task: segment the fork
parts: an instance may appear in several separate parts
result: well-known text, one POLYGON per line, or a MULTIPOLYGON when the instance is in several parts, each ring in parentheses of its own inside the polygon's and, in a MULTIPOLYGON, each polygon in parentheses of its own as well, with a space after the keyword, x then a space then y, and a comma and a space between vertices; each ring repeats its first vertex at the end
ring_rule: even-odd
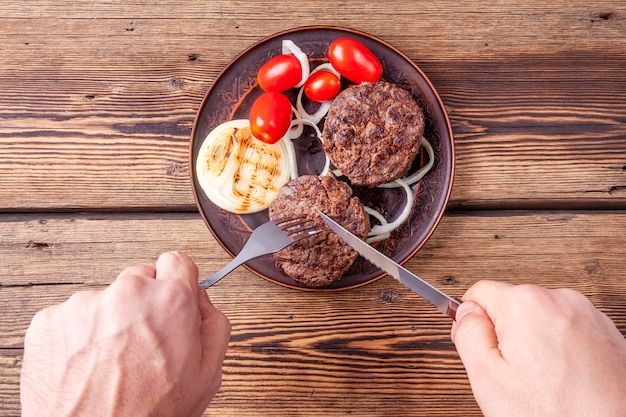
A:
POLYGON ((237 267, 250 260, 260 256, 277 252, 283 249, 293 243, 321 232, 312 219, 304 217, 299 217, 275 222, 271 220, 259 226, 255 229, 242 249, 237 256, 230 261, 227 265, 209 277, 200 282, 199 286, 206 289, 217 282, 237 267))

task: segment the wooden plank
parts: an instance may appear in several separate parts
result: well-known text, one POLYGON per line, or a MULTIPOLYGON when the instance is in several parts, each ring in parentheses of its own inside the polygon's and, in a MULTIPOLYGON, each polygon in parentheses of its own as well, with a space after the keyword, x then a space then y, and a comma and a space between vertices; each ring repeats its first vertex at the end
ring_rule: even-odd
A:
MULTIPOLYGON (((186 251, 197 261, 204 276, 229 260, 197 215, 188 182, 187 146, 195 112, 211 82, 230 59, 251 44, 275 32, 292 27, 319 23, 320 2, 240 1, 159 0, 152 2, 0 2, 0 132, 0 211, 153 210, 190 211, 186 213, 140 214, 0 214, 0 416, 19 416, 19 371, 24 331, 36 310, 65 300, 73 291, 106 286, 128 263, 153 262, 160 252, 174 248, 186 251)), ((625 5, 622 1, 516 2, 478 3, 403 1, 390 4, 359 1, 341 3, 322 23, 357 28, 383 38, 412 58, 432 80, 448 109, 456 138, 457 174, 450 207, 475 210, 483 208, 611 208, 623 211, 448 212, 432 239, 406 266, 458 297, 480 277, 576 288, 586 294, 626 332, 626 263, 621 250, 626 229, 626 78, 625 5)), ((389 277, 348 292, 325 294, 289 290, 264 281, 241 268, 209 291, 215 304, 232 319, 233 335, 225 366, 223 388, 207 415, 235 416, 278 415, 329 415, 480 416, 454 348, 449 341, 449 321, 389 277)))
MULTIPOLYGON (((98 45, 101 51, 114 50, 120 54, 107 56, 113 62, 125 62, 140 59, 130 47, 141 47, 153 52, 157 46, 163 47, 162 52, 178 51, 175 55, 162 54, 163 61, 174 59, 184 47, 202 49, 237 48, 228 52, 235 53, 254 41, 287 28, 321 24, 351 27, 409 44, 429 57, 440 57, 494 54, 503 51, 519 52, 532 50, 550 53, 571 49, 597 51, 599 42, 604 42, 607 48, 622 47, 625 5, 619 0, 602 0, 591 4, 580 0, 547 2, 535 0, 519 3, 508 1, 487 4, 476 0, 461 4, 452 0, 446 0, 435 3, 424 1, 399 1, 392 7, 386 2, 375 3, 365 0, 345 2, 321 19, 319 2, 308 0, 300 1, 296 7, 286 0, 239 1, 163 0, 147 3, 141 1, 114 4, 81 0, 64 3, 44 1, 36 3, 2 1, 4 13, 0 18, 8 23, 0 34, 10 35, 12 41, 34 49, 41 45, 51 48, 73 48, 55 43, 55 36, 67 37, 68 41, 82 45, 85 53, 68 55, 73 60, 88 60, 105 56, 95 53, 94 44, 98 45), (195 44, 188 41, 201 38, 204 42, 195 44), (225 43, 216 46, 215 39, 225 43), (107 42, 102 41, 102 35, 107 36, 107 42)), ((29 64, 27 57, 12 55, 5 51, 15 62, 29 64)), ((40 55, 53 56, 42 47, 40 55)), ((57 56, 60 62, 67 57, 57 56)))
POLYGON ((19 378, 23 353, 22 349, 0 349, 0 415, 4 417, 20 417, 19 392, 19 378))
MULTIPOLYGON (((586 294, 619 320, 626 319, 620 311, 626 301, 626 287, 622 278, 626 273, 626 260, 622 255, 622 242, 626 232, 626 212, 509 212, 487 211, 448 213, 428 242, 407 264, 409 268, 458 297, 478 279, 494 279, 515 282, 533 282, 550 287, 570 286, 586 294)), ((27 317, 46 305, 57 303, 78 288, 99 287, 109 284, 124 267, 138 263, 153 263, 161 252, 176 249, 186 252, 198 263, 201 275, 208 275, 227 262, 229 257, 212 236, 197 213, 164 214, 157 216, 137 213, 132 215, 44 214, 1 216, 3 237, 0 243, 0 293, 6 307, 6 314, 20 321, 17 332, 0 327, 0 334, 14 334, 0 343, 0 347, 16 347, 19 343, 19 333, 27 327, 27 317), (11 294, 19 290, 19 296, 11 294)), ((233 276, 240 278, 242 289, 221 284, 214 289, 229 307, 240 296, 263 299, 254 286, 264 281, 241 268, 225 282, 233 281, 233 276)), ((401 298, 416 298, 389 279, 393 290, 401 298)), ((280 289, 272 284, 267 290, 280 289)), ((293 290, 287 290, 286 295, 294 294, 293 290)))
MULTIPOLYGON (((234 293, 222 298, 219 294, 223 289, 215 288, 211 298, 222 308, 234 302, 227 310, 233 326, 233 333, 225 364, 222 389, 210 410, 210 415, 259 415, 265 410, 283 409, 285 415, 340 415, 350 411, 359 415, 371 415, 383 407, 394 415, 426 415, 430 411, 442 413, 455 407, 455 415, 478 415, 462 366, 449 340, 449 320, 431 311, 418 314, 411 302, 395 303, 389 295, 388 284, 381 282, 362 290, 330 296, 290 290, 259 280, 251 284, 249 274, 235 273, 228 286, 246 286, 250 289, 233 301, 234 293), (450 408, 441 406, 442 397, 451 400, 450 408), (256 297, 264 293, 264 302, 256 297), (419 407, 419 412, 408 411, 419 407)), ((16 398, 9 396, 17 390, 19 374, 19 356, 0 360, 0 377, 7 383, 5 409, 17 409, 16 398)), ((16 289, 11 292, 23 301, 34 291, 48 293, 44 303, 55 297, 62 299, 77 288, 53 286, 16 289)), ((0 357, 6 353, 10 349, 0 349, 0 357)))
MULTIPOLYGON (((479 416, 460 361, 449 339, 450 321, 390 277, 354 290, 332 293, 295 291, 264 281, 240 268, 209 291, 215 305, 227 314, 234 326, 225 366, 223 388, 207 415, 252 416, 281 408, 286 415, 380 415, 381 408, 390 415, 430 416, 434 415, 479 416)), ((2 216, 1 270, 0 373, 2 398, 0 415, 18 415, 17 391, 23 334, 32 315, 39 309, 62 301, 79 289, 104 287, 127 264, 152 261, 162 251, 177 248, 187 251, 196 260, 203 276, 223 265, 228 259, 196 213, 152 215, 136 214, 124 216, 115 215, 39 214, 2 216)), ((448 213, 425 247, 408 262, 406 266, 456 297, 480 278, 497 279, 518 283, 532 282, 551 287, 569 286, 585 293, 617 323, 619 329, 626 335, 626 261, 622 255, 623 237, 626 233, 626 212, 490 212, 448 213)))
MULTIPOLYGON (((626 232, 626 216, 624 212, 606 213, 523 213, 504 216, 502 211, 447 215, 424 248, 407 263, 408 267, 458 297, 478 279, 495 279, 513 282, 533 282, 550 287, 570 286, 586 294, 626 330, 626 288, 622 282, 626 271, 626 261, 622 255, 621 242, 626 232)), ((0 247, 2 285, 0 289, 5 320, 0 324, 1 347, 17 348, 31 315, 43 307, 60 302, 77 289, 106 286, 127 265, 138 263, 152 263, 163 250, 180 249, 190 254, 198 264, 202 275, 208 275, 228 260, 228 256, 214 240, 198 216, 193 214, 164 215, 162 219, 137 214, 123 220, 116 216, 51 215, 44 219, 39 216, 15 216, 1 223, 5 236, 0 247)), ((261 301, 268 296, 258 292, 257 285, 265 282, 240 268, 227 281, 211 290, 217 298, 217 303, 233 314, 241 307, 237 301, 239 297, 260 301, 258 305, 246 306, 244 314, 253 313, 264 314, 276 307, 261 301)), ((379 292, 389 292, 390 299, 419 304, 421 300, 390 279, 385 279, 381 288, 367 286, 362 289, 372 299, 383 297, 379 292)), ((291 296, 306 297, 298 292, 270 284, 263 287, 268 292, 280 291, 280 303, 288 303, 291 296)), ((324 296, 328 300, 338 296, 343 304, 344 293, 324 296)), ((307 301, 314 303, 319 295, 309 294, 307 301)))
MULTIPOLYGON (((65 5, 7 3, 8 14, 0 18, 0 40, 6 47, 0 51, 0 177, 0 211, 91 209, 116 210, 120 208, 190 210, 195 206, 189 183, 188 144, 195 113, 211 82, 231 59, 249 45, 277 31, 316 22, 318 2, 303 2, 294 13, 281 2, 249 3, 168 1, 146 8, 139 2, 128 5, 73 3, 65 5)), ((626 204, 626 52, 623 2, 548 4, 536 1, 522 6, 498 5, 470 7, 466 4, 407 2, 401 15, 384 5, 350 2, 339 9, 329 23, 362 29, 386 40, 412 58, 432 80, 447 106, 456 140, 457 168, 451 207, 496 208, 544 208, 547 204, 581 208, 625 208, 626 204), (364 7, 370 11, 364 19, 352 20, 364 7), (392 19, 394 25, 380 25, 381 18, 392 19)))
POLYGON ((210 270, 215 270, 229 259, 227 254, 214 239, 197 213, 178 213, 146 214, 137 213, 124 215, 94 214, 53 214, 7 215, 0 216, 0 225, 3 235, 0 245, 0 258, 4 260, 0 265, 0 274, 3 286, 25 286, 45 284, 77 284, 91 286, 97 286, 109 284, 121 270, 130 264, 143 263, 153 263, 162 251, 178 249, 187 253, 206 269, 202 271, 206 274, 210 270), (101 258, 95 265, 95 257, 101 258))
MULTIPOLYGON (((490 85, 489 76, 468 72, 465 65, 429 64, 430 74, 442 73, 445 66, 447 75, 437 76, 441 92, 452 120, 456 147, 456 172, 451 207, 506 208, 546 208, 548 203, 560 206, 626 208, 626 100, 626 76, 622 70, 626 62, 609 57, 596 59, 614 62, 614 78, 619 70, 622 80, 601 80, 601 71, 581 71, 581 76, 568 83, 558 83, 539 92, 542 75, 558 70, 564 61, 582 56, 546 61, 543 68, 531 72, 532 80, 523 68, 546 57, 528 56, 513 62, 469 64, 500 76, 499 71, 519 71, 519 75, 506 75, 498 85, 490 85), (598 95, 614 95, 615 103, 597 99, 598 95), (520 84, 516 91, 506 86, 510 83, 520 84), (451 78, 464 73, 469 75, 462 78, 451 78), (574 87, 584 83, 585 88, 574 87)), ((31 99, 44 104, 26 114, 18 108, 31 106, 17 91, 7 100, 0 98, 0 105, 18 113, 8 114, 0 132, 0 210, 15 211, 26 206, 29 210, 138 208, 149 209, 170 206, 174 209, 193 210, 194 203, 189 180, 188 145, 195 109, 209 84, 200 82, 205 88, 197 88, 195 98, 172 96, 162 101, 149 98, 165 94, 176 78, 154 73, 139 82, 125 78, 94 76, 78 85, 70 80, 61 81, 58 90, 47 89, 48 98, 40 95, 31 99), (65 94, 73 96, 60 106, 57 102, 65 94), (125 92, 118 95, 116 85, 125 92)), ((29 81, 42 91, 49 81, 45 75, 29 81)))

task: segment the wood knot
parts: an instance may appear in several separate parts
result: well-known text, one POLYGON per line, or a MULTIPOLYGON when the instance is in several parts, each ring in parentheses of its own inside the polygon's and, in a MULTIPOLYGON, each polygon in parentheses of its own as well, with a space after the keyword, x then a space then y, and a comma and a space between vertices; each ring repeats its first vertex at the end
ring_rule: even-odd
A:
POLYGON ((591 23, 594 23, 598 21, 611 21, 616 19, 616 14, 613 12, 605 12, 597 15, 591 19, 591 23))
POLYGON ((52 244, 41 242, 36 242, 31 240, 27 243, 26 248, 30 249, 45 250, 53 246, 52 245, 52 244))
POLYGON ((447 276, 443 278, 443 283, 446 285, 451 285, 457 283, 457 281, 455 277, 453 276, 447 276))
POLYGON ((618 192, 626 191, 626 186, 613 186, 609 188, 608 194, 611 195, 618 192))
POLYGON ((196 61, 199 57, 200 55, 198 54, 192 53, 187 56, 187 60, 190 62, 192 62, 196 61))
POLYGON ((591 280, 597 280, 602 279, 603 275, 603 271, 600 262, 596 260, 591 260, 584 268, 584 272, 587 277, 591 280))
POLYGON ((173 176, 177 175, 180 169, 180 166, 175 162, 169 162, 165 167, 166 175, 173 176))
POLYGON ((615 14, 612 12, 608 12, 606 13, 602 13, 598 16, 600 19, 608 21, 616 19, 615 18, 615 14))
POLYGON ((182 89, 185 87, 185 83, 183 79, 179 77, 174 77, 170 79, 169 82, 170 87, 171 87, 175 89, 182 89))
POLYGON ((380 301, 386 303, 392 303, 396 302, 401 299, 401 294, 398 293, 391 289, 381 289, 378 296, 378 301, 380 301))

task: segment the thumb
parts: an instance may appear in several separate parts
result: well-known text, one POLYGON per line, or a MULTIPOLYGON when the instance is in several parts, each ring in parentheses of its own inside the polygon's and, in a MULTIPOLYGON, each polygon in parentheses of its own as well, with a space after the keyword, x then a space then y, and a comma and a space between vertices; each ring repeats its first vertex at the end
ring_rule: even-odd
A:
POLYGON ((458 307, 456 315, 456 320, 453 325, 451 333, 452 340, 455 344, 458 352, 468 373, 469 376, 484 374, 495 363, 499 363, 502 359, 501 353, 498 346, 498 341, 493 322, 485 310, 479 305, 471 301, 466 301, 458 307))
POLYGON ((201 320, 200 336, 203 349, 203 362, 206 367, 214 371, 220 370, 226 353, 230 337, 231 325, 227 317, 220 311, 213 306, 204 288, 198 287, 198 298, 201 320))

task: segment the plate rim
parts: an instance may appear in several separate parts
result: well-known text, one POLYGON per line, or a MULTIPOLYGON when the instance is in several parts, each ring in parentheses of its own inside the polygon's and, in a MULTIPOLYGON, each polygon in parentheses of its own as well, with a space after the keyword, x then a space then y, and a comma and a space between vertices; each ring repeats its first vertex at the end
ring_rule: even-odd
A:
MULTIPOLYGON (((191 184, 196 206, 205 224, 214 238, 226 253, 232 257, 237 256, 225 244, 211 225, 202 207, 195 182, 194 140, 197 133, 201 113, 219 79, 226 73, 243 57, 249 52, 263 44, 292 33, 312 31, 336 31, 348 35, 352 33, 379 43, 399 56, 414 69, 428 86, 443 116, 445 129, 449 140, 449 150, 450 156, 449 167, 449 175, 446 175, 445 195, 441 203, 441 208, 431 221, 432 225, 426 232, 422 240, 401 259, 396 262, 402 265, 409 261, 424 245, 430 238, 439 224, 447 208, 451 194, 455 175, 455 149, 452 128, 447 110, 438 92, 430 80, 417 64, 404 53, 384 40, 378 37, 357 29, 331 25, 308 25, 278 31, 255 42, 245 48, 228 62, 211 82, 198 107, 194 119, 189 145, 188 159, 191 184)), ((265 280, 280 286, 301 291, 320 292, 334 292, 354 289, 374 282, 387 275, 384 271, 367 280, 350 285, 339 287, 327 288, 305 287, 280 281, 267 276, 246 264, 242 264, 246 269, 261 278, 265 280)))

